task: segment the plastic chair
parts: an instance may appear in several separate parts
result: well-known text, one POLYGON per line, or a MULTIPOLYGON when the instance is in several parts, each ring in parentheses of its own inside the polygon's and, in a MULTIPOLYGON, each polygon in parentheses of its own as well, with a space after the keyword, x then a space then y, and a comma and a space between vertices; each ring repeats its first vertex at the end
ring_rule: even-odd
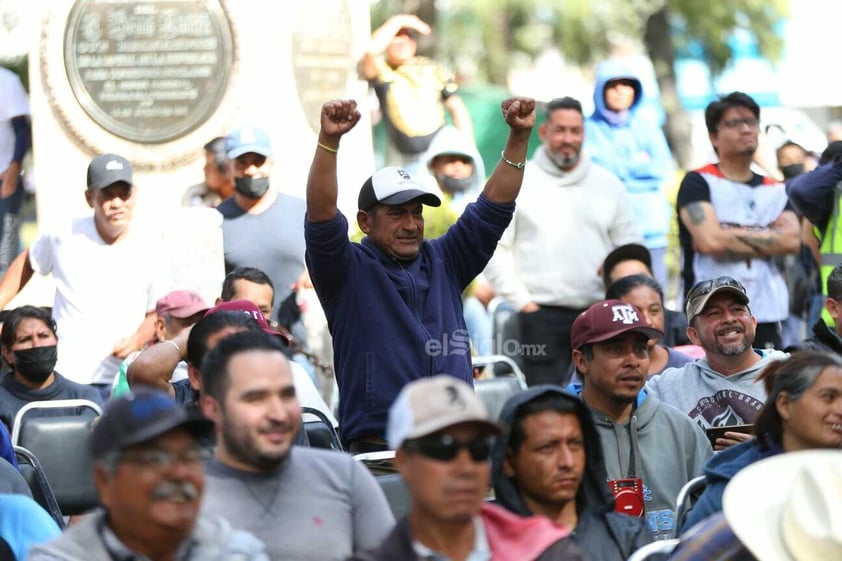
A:
POLYGON ((677 496, 675 512, 675 525, 676 531, 682 528, 686 517, 692 506, 695 501, 707 485, 708 482, 706 476, 702 475, 688 481, 680 490, 677 496))
POLYGON ((656 541, 645 545, 633 552, 627 561, 657 561, 666 560, 671 552, 679 545, 679 539, 675 538, 671 539, 656 541))
POLYGON ((92 410, 98 418, 102 413, 102 409, 100 405, 90 400, 84 399, 63 399, 61 400, 35 401, 28 403, 19 409, 14 418, 12 425, 13 428, 11 437, 13 445, 18 445, 18 441, 20 436, 21 425, 25 415, 31 411, 40 410, 71 409, 87 408, 92 410))
POLYGON ((88 452, 88 442, 91 429, 96 418, 83 415, 45 416, 32 416, 25 418, 26 414, 33 410, 44 409, 88 407, 99 417, 101 409, 96 403, 86 400, 57 400, 29 403, 16 414, 12 438, 13 444, 28 449, 37 459, 41 465, 63 515, 67 516, 85 513, 99 505, 99 499, 93 479, 93 463, 88 452))
POLYGON ((386 474, 376 476, 375 479, 383 492, 396 520, 399 520, 404 517, 409 513, 411 506, 411 498, 407 487, 400 474, 386 474))
POLYGON ((490 418, 497 419, 504 404, 510 397, 519 393, 527 388, 525 378, 520 368, 512 359, 504 355, 492 355, 488 356, 473 357, 472 361, 473 367, 486 367, 501 364, 508 368, 509 373, 505 375, 497 375, 493 377, 474 380, 474 388, 477 395, 484 402, 490 418))
POLYGON ((328 418, 323 412, 317 409, 309 407, 302 407, 302 426, 305 431, 309 441, 310 447, 335 450, 340 451, 344 451, 341 441, 337 432, 328 418), (310 415, 309 419, 305 418, 310 415))
POLYGON ((30 450, 20 446, 15 446, 14 449, 20 472, 28 484, 34 500, 49 513, 62 530, 66 527, 65 521, 53 491, 38 459, 30 450))

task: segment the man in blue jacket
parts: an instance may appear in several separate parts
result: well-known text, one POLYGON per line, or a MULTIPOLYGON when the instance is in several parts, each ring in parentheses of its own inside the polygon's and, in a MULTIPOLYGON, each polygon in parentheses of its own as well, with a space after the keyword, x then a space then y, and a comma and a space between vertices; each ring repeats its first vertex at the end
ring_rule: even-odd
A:
POLYGON ((663 132, 653 116, 641 110, 644 96, 642 82, 630 65, 621 59, 609 59, 597 66, 594 96, 594 111, 586 121, 585 150, 595 162, 608 169, 622 181, 629 193, 636 224, 643 232, 645 244, 652 256, 652 272, 662 286, 667 286, 667 273, 664 260, 672 211, 663 187, 674 169, 672 156, 663 132))
POLYGON ((424 241, 423 205, 440 206, 440 198, 402 169, 389 167, 377 171, 362 186, 358 200, 357 223, 366 236, 360 244, 349 241, 347 220, 337 207, 337 153, 341 137, 355 126, 361 116, 354 100, 337 100, 323 104, 321 127, 307 185, 307 217, 305 223, 306 262, 333 336, 335 368, 339 391, 340 432, 345 445, 353 454, 388 448, 384 436, 388 408, 404 385, 415 379, 445 373, 472 383, 469 339, 462 315, 461 292, 484 268, 514 212, 514 201, 521 187, 529 137, 535 121, 534 99, 512 98, 501 105, 510 133, 500 161, 476 202, 470 204, 446 234, 434 240, 424 241))

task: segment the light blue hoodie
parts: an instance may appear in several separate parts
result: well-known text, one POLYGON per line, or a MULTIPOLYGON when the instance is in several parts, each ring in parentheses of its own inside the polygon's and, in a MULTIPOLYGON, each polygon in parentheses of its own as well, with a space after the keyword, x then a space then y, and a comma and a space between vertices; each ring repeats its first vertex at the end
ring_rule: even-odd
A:
POLYGON ((624 61, 617 59, 608 59, 597 67, 594 95, 594 112, 585 122, 586 130, 584 148, 594 161, 611 171, 623 182, 631 198, 636 223, 643 233, 648 249, 666 248, 671 215, 671 208, 663 187, 674 168, 673 159, 662 130, 649 114, 638 111, 643 97, 642 81, 624 61), (635 98, 629 110, 621 112, 612 111, 606 107, 603 93, 607 82, 619 78, 630 79, 635 85, 635 98))

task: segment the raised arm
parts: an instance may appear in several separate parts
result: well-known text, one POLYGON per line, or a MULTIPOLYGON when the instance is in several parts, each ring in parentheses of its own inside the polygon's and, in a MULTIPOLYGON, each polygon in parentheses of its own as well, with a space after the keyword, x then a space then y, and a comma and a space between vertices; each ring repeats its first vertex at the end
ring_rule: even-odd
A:
POLYGON ((172 340, 159 342, 143 350, 129 366, 127 372, 127 378, 130 386, 143 385, 153 386, 174 396, 174 391, 170 382, 173 372, 180 361, 186 359, 187 344, 192 325, 180 331, 172 340))
POLYGON ((355 127, 361 116, 355 100, 334 100, 325 103, 322 108, 320 129, 317 145, 308 176, 306 193, 307 219, 312 222, 326 222, 336 216, 338 191, 337 168, 337 159, 339 143, 343 135, 355 127))
POLYGON ((536 120, 534 99, 517 97, 508 99, 502 103, 502 110, 506 123, 510 128, 508 138, 500 160, 484 187, 483 194, 492 201, 498 203, 511 203, 516 199, 522 183, 529 139, 536 120))
POLYGON ((430 27, 417 16, 409 14, 398 14, 391 17, 373 32, 368 49, 361 58, 358 64, 358 73, 360 78, 369 81, 373 80, 377 75, 377 58, 384 52, 391 41, 401 29, 408 28, 425 35, 431 32, 430 27))

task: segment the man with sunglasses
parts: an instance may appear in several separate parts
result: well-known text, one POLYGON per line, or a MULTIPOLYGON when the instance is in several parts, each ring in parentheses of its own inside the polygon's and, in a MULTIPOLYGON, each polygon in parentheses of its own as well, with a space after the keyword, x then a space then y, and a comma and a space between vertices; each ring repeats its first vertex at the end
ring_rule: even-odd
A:
POLYGON ((682 249, 682 279, 685 290, 699 281, 725 275, 735 278, 744 284, 754 305, 757 321, 757 347, 781 348, 781 322, 787 318, 789 311, 788 289, 776 257, 781 255, 797 253, 800 249, 800 227, 796 216, 789 203, 784 184, 754 172, 752 166, 758 146, 760 108, 751 97, 741 92, 733 92, 706 106, 705 119, 711 143, 719 161, 687 173, 680 186, 677 198, 677 209, 679 217, 679 237, 682 249))
MULTIPOLYGON (((753 347, 757 322, 749 305, 749 296, 741 283, 729 276, 698 282, 686 296, 685 309, 689 324, 687 334, 693 343, 704 349, 705 357, 678 368, 670 368, 649 380, 646 387, 648 392, 683 412, 704 429, 752 424, 766 399, 766 392, 762 383, 756 380, 757 374, 771 362, 787 357, 785 353, 771 349, 757 349, 753 347)), ((714 448, 718 450, 751 438, 751 434, 729 431, 714 441, 714 448)))
POLYGON ((500 426, 490 420, 484 405, 468 384, 451 376, 439 375, 417 380, 405 385, 390 408, 387 435, 390 446, 396 450, 395 463, 409 490, 412 505, 408 516, 399 522, 380 547, 354 558, 358 560, 429 559, 456 560, 477 559, 516 559, 520 561, 560 559, 577 560, 585 558, 576 545, 566 538, 570 531, 544 518, 524 518, 485 501, 490 485, 489 457, 495 436, 500 434, 500 426))
POLYGON ((576 318, 572 329, 573 361, 584 382, 571 384, 567 389, 579 397, 591 411, 596 429, 600 436, 606 471, 618 500, 623 497, 624 512, 645 516, 650 531, 656 539, 671 538, 676 528, 674 516, 675 500, 682 487, 691 479, 701 474, 704 463, 713 453, 703 431, 684 414, 643 390, 649 366, 648 339, 662 337, 662 332, 649 326, 637 308, 620 300, 605 300, 594 304, 576 318))
POLYGON ((134 395, 115 399, 93 428, 89 445, 94 467, 94 480, 103 508, 84 518, 55 540, 33 548, 28 559, 38 561, 108 561, 138 559, 177 559, 181 561, 226 561, 232 559, 268 561, 262 542, 249 533, 234 529, 224 519, 199 516, 204 484, 203 453, 197 438, 211 430, 212 424, 203 418, 191 416, 163 392, 147 389, 135 391, 134 395))

